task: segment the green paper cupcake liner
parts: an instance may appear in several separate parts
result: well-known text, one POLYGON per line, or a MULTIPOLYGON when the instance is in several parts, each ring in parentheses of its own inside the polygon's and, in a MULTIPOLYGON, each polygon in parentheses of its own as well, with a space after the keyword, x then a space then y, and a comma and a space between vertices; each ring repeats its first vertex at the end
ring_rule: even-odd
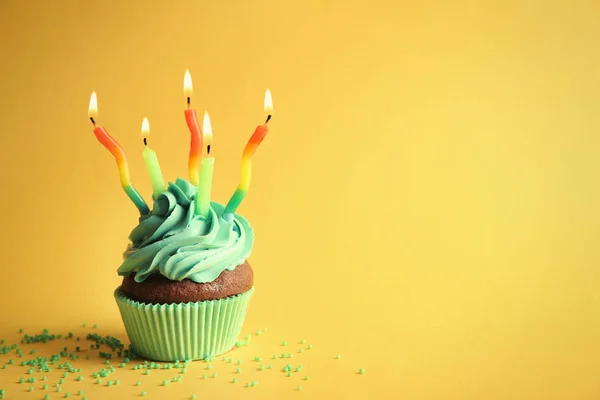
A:
POLYGON ((189 303, 163 304, 148 304, 137 302, 126 297, 119 286, 114 293, 130 342, 135 353, 147 359, 159 361, 173 361, 189 359, 195 360, 223 354, 234 347, 240 334, 249 302, 253 292, 253 288, 244 293, 222 299, 189 303))

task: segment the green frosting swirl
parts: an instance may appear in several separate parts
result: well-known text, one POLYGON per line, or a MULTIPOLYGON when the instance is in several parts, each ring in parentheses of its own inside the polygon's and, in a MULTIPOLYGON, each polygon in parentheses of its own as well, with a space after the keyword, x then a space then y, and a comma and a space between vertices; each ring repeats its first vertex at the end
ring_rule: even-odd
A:
POLYGON ((211 202, 210 214, 208 218, 195 214, 195 201, 197 188, 185 180, 179 178, 175 183, 169 182, 168 189, 154 200, 153 210, 149 215, 141 217, 139 224, 129 235, 131 242, 124 254, 124 261, 118 269, 119 275, 126 276, 134 273, 136 282, 142 282, 150 275, 159 273, 171 280, 190 279, 198 283, 212 282, 225 270, 232 270, 249 256, 253 245, 253 231, 247 220, 236 214, 228 218, 220 217, 225 207, 217 202, 211 202))

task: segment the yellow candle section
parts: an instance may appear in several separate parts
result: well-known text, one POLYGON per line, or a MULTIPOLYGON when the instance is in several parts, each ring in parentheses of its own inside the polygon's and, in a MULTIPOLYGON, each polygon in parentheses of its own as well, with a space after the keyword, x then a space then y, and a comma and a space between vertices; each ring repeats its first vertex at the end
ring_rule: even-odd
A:
POLYGON ((164 181, 160 166, 156 154, 147 144, 147 138, 149 134, 149 123, 147 118, 144 118, 142 125, 142 136, 144 140, 145 147, 143 151, 143 158, 150 177, 154 198, 157 197, 165 191, 164 181))
POLYGON ((205 112, 203 122, 203 142, 206 147, 206 153, 202 160, 201 165, 196 204, 196 213, 207 218, 210 212, 210 200, 215 157, 210 156, 210 147, 212 143, 212 129, 208 113, 205 112))

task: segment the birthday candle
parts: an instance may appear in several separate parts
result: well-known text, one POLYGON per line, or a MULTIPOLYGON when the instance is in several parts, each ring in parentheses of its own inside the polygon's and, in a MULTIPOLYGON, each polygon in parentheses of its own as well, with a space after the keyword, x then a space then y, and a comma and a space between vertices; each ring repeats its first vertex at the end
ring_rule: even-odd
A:
POLYGON ((107 132, 105 128, 96 126, 95 118, 97 117, 97 97, 94 91, 91 96, 88 112, 88 116, 94 125, 94 133, 99 142, 113 155, 116 161, 119 173, 121 184, 126 193, 137 207, 141 215, 147 215, 150 211, 146 203, 138 192, 131 184, 128 166, 124 151, 116 140, 107 132))
POLYGON ((207 151, 206 156, 202 158, 199 182, 198 187, 198 193, 196 201, 196 213, 205 217, 206 219, 209 215, 210 207, 210 198, 215 157, 210 156, 210 150, 212 142, 212 129, 208 113, 205 112, 203 122, 203 141, 206 146, 207 151))
POLYGON ((194 186, 197 186, 199 182, 200 165, 201 161, 203 143, 202 133, 197 118, 196 110, 191 107, 191 97, 193 93, 193 88, 191 76, 187 69, 184 76, 184 95, 187 99, 187 104, 188 108, 184 111, 185 118, 191 135, 189 159, 188 165, 190 181, 194 186))
POLYGON ((267 124, 271 118, 271 114, 273 110, 272 99, 271 94, 268 88, 265 94, 264 105, 265 112, 269 113, 269 114, 264 124, 257 126, 253 134, 247 143, 242 154, 241 173, 240 183, 232 196, 226 206, 223 214, 233 214, 236 210, 245 196, 249 188, 251 179, 251 159, 260 144, 268 132, 267 124))
POLYGON ((147 118, 144 118, 142 125, 142 136, 145 147, 143 151, 143 157, 150 177, 153 193, 155 199, 166 190, 163 177, 156 153, 147 145, 147 137, 149 134, 149 123, 147 118))

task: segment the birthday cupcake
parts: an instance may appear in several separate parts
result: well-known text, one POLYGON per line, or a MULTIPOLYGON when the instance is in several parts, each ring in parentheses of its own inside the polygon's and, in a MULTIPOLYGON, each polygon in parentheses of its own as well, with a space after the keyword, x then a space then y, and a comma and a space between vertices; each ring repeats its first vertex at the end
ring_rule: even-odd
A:
MULTIPOLYGON (((114 293, 133 351, 144 358, 160 361, 204 359, 225 353, 234 347, 241 330, 253 290, 253 272, 247 260, 252 249, 254 238, 252 228, 246 219, 236 213, 237 208, 247 192, 250 180, 251 158, 268 131, 267 122, 258 126, 245 147, 242 159, 242 177, 239 185, 226 207, 210 200, 213 159, 210 155, 210 137, 206 140, 210 125, 204 129, 204 136, 199 128, 195 110, 189 108, 190 98, 185 115, 192 138, 189 163, 190 181, 179 178, 165 186, 155 153, 146 146, 144 157, 154 191, 152 211, 131 184, 124 152, 103 127, 96 127, 96 97, 94 92, 90 101, 90 118, 95 127, 94 134, 116 159, 123 188, 140 212, 139 224, 131 231, 123 262, 117 270, 123 281, 114 293)), ((270 109, 271 98, 268 89, 265 98, 265 110, 270 109)), ((191 93, 191 79, 186 71, 185 82, 189 82, 191 93)), ((142 129, 149 129, 146 121, 142 129)))
POLYGON ((156 197, 152 212, 141 218, 138 226, 134 228, 129 236, 131 243, 124 254, 124 261, 117 272, 124 277, 122 285, 114 292, 134 352, 146 358, 161 361, 171 361, 189 359, 201 359, 222 354, 234 347, 241 330, 253 289, 253 271, 246 260, 253 246, 253 231, 247 220, 236 214, 223 214, 224 206, 215 202, 211 203, 208 218, 196 213, 197 188, 185 180, 179 179, 174 183, 169 183, 168 190, 156 197))

